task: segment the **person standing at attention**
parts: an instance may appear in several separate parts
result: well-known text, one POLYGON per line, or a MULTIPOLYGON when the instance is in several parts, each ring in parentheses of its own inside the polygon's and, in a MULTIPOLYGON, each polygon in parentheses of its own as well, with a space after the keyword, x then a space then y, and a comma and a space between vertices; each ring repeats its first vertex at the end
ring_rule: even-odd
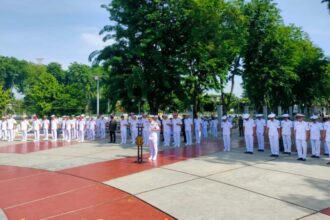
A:
POLYGON ((161 130, 160 129, 159 124, 155 121, 155 117, 154 116, 150 116, 148 117, 149 123, 149 149, 150 155, 149 160, 153 160, 153 161, 157 160, 158 150, 158 139, 157 132, 161 130))
POLYGON ((254 136, 256 131, 255 124, 253 119, 251 119, 249 114, 244 114, 243 117, 244 120, 243 125, 244 134, 246 146, 246 151, 245 153, 249 154, 253 154, 253 148, 254 136))

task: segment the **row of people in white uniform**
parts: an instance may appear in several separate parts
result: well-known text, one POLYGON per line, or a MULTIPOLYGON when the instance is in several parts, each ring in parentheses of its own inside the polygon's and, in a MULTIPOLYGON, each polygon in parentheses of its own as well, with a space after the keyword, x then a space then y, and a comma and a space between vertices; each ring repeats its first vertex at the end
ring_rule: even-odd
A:
POLYGON ((88 140, 95 140, 95 137, 99 137, 102 139, 104 139, 106 135, 106 125, 107 121, 103 116, 96 119, 96 120, 92 117, 85 116, 83 115, 75 117, 73 116, 69 117, 63 115, 62 120, 58 120, 55 115, 51 115, 51 120, 48 120, 45 115, 41 121, 35 114, 30 122, 27 117, 23 117, 23 119, 18 125, 15 119, 10 116, 4 117, 0 121, 0 140, 14 141, 17 130, 21 132, 21 141, 27 141, 29 131, 32 130, 34 135, 34 141, 40 141, 40 131, 42 130, 43 138, 47 141, 49 137, 49 131, 51 134, 52 141, 57 141, 58 137, 58 130, 60 127, 62 128, 63 140, 67 141, 76 140, 83 142, 86 136, 88 140))
POLYGON ((304 115, 298 113, 294 122, 289 119, 289 115, 287 114, 282 115, 283 120, 281 122, 276 119, 276 115, 272 113, 273 114, 268 115, 268 122, 265 121, 262 114, 258 114, 256 120, 252 119, 249 114, 243 115, 244 123, 243 122, 246 147, 246 153, 253 154, 253 147, 254 135, 257 135, 258 147, 258 151, 264 151, 264 139, 265 135, 268 135, 272 157, 279 157, 279 143, 280 137, 282 137, 285 154, 291 154, 292 141, 292 137, 294 137, 298 155, 298 160, 306 161, 307 155, 307 143, 310 141, 312 152, 312 158, 320 158, 320 146, 322 141, 324 141, 328 154, 330 149, 330 116, 327 116, 328 120, 324 123, 318 122, 318 117, 314 115, 311 118, 311 122, 304 121, 304 115))
MULTIPOLYGON (((192 145, 192 131, 194 131, 196 143, 199 144, 201 143, 201 136, 207 138, 208 134, 208 128, 209 122, 198 117, 191 119, 189 114, 184 115, 184 119, 179 118, 177 113, 173 113, 173 118, 169 118, 168 115, 163 115, 161 122, 157 117, 155 120, 162 129, 164 137, 164 146, 166 147, 170 146, 172 142, 171 138, 173 135, 173 143, 174 147, 180 147, 181 143, 181 131, 184 124, 186 139, 186 145, 188 146, 192 145)), ((136 115, 131 115, 127 120, 122 115, 120 123, 121 137, 121 144, 127 144, 127 133, 128 127, 131 134, 131 143, 134 144, 138 133, 138 128, 141 126, 144 143, 146 144, 148 143, 149 131, 150 123, 146 115, 144 114, 141 119, 137 119, 136 115)), ((218 123, 217 119, 210 120, 210 127, 212 136, 217 137, 218 131, 218 123)), ((160 129, 157 133, 158 138, 158 142, 160 142, 160 129)))

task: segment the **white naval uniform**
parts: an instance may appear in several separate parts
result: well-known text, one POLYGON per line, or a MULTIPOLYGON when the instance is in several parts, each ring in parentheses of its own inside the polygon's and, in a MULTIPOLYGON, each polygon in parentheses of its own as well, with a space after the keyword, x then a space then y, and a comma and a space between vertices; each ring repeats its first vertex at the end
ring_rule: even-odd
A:
POLYGON ((182 120, 179 118, 174 119, 173 117, 172 121, 173 127, 173 133, 174 143, 174 147, 180 147, 181 143, 181 138, 180 133, 181 135, 181 130, 182 120))
POLYGON ((172 123, 170 119, 165 119, 167 120, 163 120, 163 124, 164 140, 164 146, 166 147, 170 146, 171 140, 171 135, 172 123))
POLYGON ((138 135, 138 121, 137 119, 133 120, 135 119, 131 119, 130 122, 131 138, 131 143, 134 144, 135 144, 136 138, 138 135))
POLYGON ((206 138, 208 137, 208 121, 207 120, 203 120, 202 123, 202 129, 203 137, 206 138))
POLYGON ((307 155, 307 140, 306 133, 309 129, 308 123, 304 121, 300 122, 299 121, 295 121, 294 126, 295 133, 296 145, 298 156, 298 158, 306 159, 307 155))
POLYGON ((40 133, 41 123, 39 119, 35 119, 37 120, 33 120, 32 124, 32 128, 34 133, 34 141, 36 141, 36 142, 40 141, 40 133))
POLYGON ((27 138, 28 134, 27 136, 29 124, 28 120, 24 119, 26 120, 22 120, 20 124, 22 135, 22 141, 26 142, 27 140, 27 138))
POLYGON ((16 124, 16 120, 12 118, 9 118, 7 121, 7 129, 8 141, 12 142, 13 141, 14 141, 15 136, 15 132, 14 127, 16 124))
POLYGON ((263 119, 256 119, 255 122, 256 128, 256 132, 258 144, 258 149, 260 150, 264 150, 264 132, 266 125, 266 121, 263 119))
POLYGON ((67 120, 63 121, 65 122, 65 130, 66 138, 65 140, 69 142, 70 142, 72 137, 71 136, 71 131, 72 125, 71 120, 67 120))
POLYGON ((85 119, 80 119, 78 123, 78 142, 84 142, 85 135, 85 131, 86 123, 85 119))
POLYGON ((51 133, 52 139, 53 141, 57 141, 57 136, 58 120, 56 119, 52 119, 50 123, 51 127, 51 133))
POLYGON ((212 119, 210 123, 211 133, 213 137, 217 137, 218 135, 218 120, 216 119, 212 119))
POLYGON ((7 120, 3 120, 2 123, 1 132, 2 130, 2 140, 7 140, 8 137, 7 132, 7 120))
POLYGON ((89 124, 90 134, 90 140, 94 141, 96 137, 95 138, 96 133, 95 135, 96 124, 96 121, 94 120, 90 120, 89 124))
POLYGON ((323 127, 325 134, 325 144, 328 150, 328 154, 330 159, 330 121, 326 121, 323 125, 323 127))
POLYGON ((2 120, 0 118, 0 140, 2 140, 2 134, 3 136, 2 131, 2 120))
POLYGON ((291 131, 293 127, 293 122, 290 120, 282 120, 281 122, 281 126, 282 130, 281 131, 282 135, 282 139, 284 148, 284 152, 289 153, 291 153, 291 149, 292 143, 291 139, 292 133, 291 131))
POLYGON ((156 121, 152 121, 149 126, 149 130, 148 132, 149 136, 148 140, 149 146, 150 158, 148 159, 155 160, 157 159, 158 151, 158 140, 157 131, 154 131, 154 129, 160 130, 159 129, 159 125, 156 121))
POLYGON ((223 122, 222 121, 221 125, 223 137, 224 147, 224 151, 228 151, 229 152, 231 148, 231 128, 233 127, 231 122, 227 121, 223 122))
POLYGON ((253 135, 255 124, 253 119, 248 119, 250 120, 244 120, 243 124, 244 130, 244 134, 246 145, 246 151, 249 152, 253 152, 253 144, 254 140, 253 135))
POLYGON ((100 137, 101 139, 105 139, 106 135, 106 120, 104 119, 100 119, 99 123, 100 133, 100 137))
POLYGON ((323 127, 322 123, 318 122, 311 122, 309 123, 310 135, 310 140, 312 151, 312 155, 319 157, 320 155, 321 136, 321 134, 322 130, 323 132, 323 127))
POLYGON ((272 122, 272 120, 268 120, 267 123, 268 133, 270 145, 271 150, 271 154, 274 155, 279 155, 279 134, 278 129, 280 128, 280 124, 278 120, 274 119, 272 122))
POLYGON ((149 122, 147 118, 143 118, 141 124, 142 122, 143 130, 143 139, 144 145, 148 145, 149 137, 149 122))
POLYGON ((193 122, 191 118, 188 118, 184 120, 185 128, 186 141, 186 145, 191 146, 192 144, 192 128, 193 122))
POLYGON ((195 118, 194 121, 194 126, 195 134, 196 144, 200 144, 201 142, 201 134, 202 124, 202 120, 199 118, 195 118))
POLYGON ((121 140, 121 144, 126 144, 127 142, 127 133, 128 121, 124 119, 125 120, 121 120, 120 123, 121 140))
POLYGON ((48 136, 49 126, 50 123, 48 119, 44 119, 43 121, 42 119, 42 129, 43 127, 44 140, 48 140, 48 136))

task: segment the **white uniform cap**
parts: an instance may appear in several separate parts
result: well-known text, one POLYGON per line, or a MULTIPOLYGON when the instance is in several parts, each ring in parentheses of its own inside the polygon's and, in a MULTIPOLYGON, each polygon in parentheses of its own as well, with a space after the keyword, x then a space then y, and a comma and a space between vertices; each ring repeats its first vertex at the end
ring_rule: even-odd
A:
POLYGON ((256 114, 256 117, 263 117, 263 114, 256 114))
POLYGON ((268 115, 268 118, 275 118, 277 116, 273 113, 272 113, 268 115))
POLYGON ((304 117, 304 114, 302 114, 298 113, 297 115, 296 113, 296 117, 304 117))
POLYGON ((289 118, 290 117, 289 114, 283 114, 282 117, 285 118, 289 118))
POLYGON ((248 119, 250 116, 250 114, 244 114, 243 117, 244 119, 248 119))
POLYGON ((310 119, 314 120, 318 119, 318 116, 314 115, 310 117, 312 118, 310 119))
POLYGON ((51 115, 51 117, 55 117, 55 115, 51 115))
POLYGON ((227 118, 227 116, 223 116, 222 119, 222 120, 226 120, 227 118))

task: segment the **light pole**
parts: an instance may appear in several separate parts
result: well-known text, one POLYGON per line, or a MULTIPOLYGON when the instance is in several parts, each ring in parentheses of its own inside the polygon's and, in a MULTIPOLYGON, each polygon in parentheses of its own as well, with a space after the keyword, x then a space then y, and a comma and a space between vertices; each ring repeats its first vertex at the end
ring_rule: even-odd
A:
POLYGON ((97 84, 97 115, 99 115, 99 97, 100 99, 99 90, 99 76, 95 76, 94 79, 96 80, 97 84))

